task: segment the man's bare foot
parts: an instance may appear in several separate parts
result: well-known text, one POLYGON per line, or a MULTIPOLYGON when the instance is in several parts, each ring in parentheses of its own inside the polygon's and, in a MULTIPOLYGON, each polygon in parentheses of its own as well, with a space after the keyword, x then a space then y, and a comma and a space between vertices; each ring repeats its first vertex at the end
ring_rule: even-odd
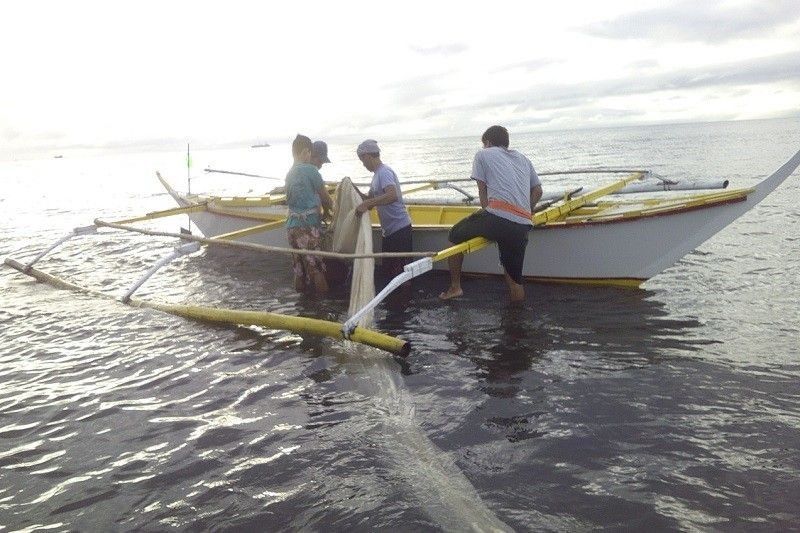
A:
POLYGON ((510 291, 510 302, 521 302, 525 300, 525 295, 523 286, 519 284, 514 284, 509 287, 510 291))
POLYGON ((450 287, 445 291, 439 294, 439 299, 446 300, 459 297, 463 295, 463 290, 459 287, 450 287))

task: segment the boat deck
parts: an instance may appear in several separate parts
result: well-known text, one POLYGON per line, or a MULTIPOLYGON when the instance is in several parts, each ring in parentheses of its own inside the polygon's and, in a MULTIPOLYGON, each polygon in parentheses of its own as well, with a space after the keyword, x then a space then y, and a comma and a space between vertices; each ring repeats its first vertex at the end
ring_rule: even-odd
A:
MULTIPOLYGON (((661 198, 618 199, 598 201, 573 210, 565 215, 538 225, 543 228, 577 224, 606 223, 616 221, 634 220, 639 218, 663 215, 743 200, 755 189, 749 188, 686 194, 661 198)), ((189 200, 204 205, 208 211, 217 214, 256 220, 264 223, 281 221, 286 217, 285 197, 281 195, 253 197, 193 196, 189 200)), ((409 203, 407 205, 414 229, 440 229, 452 226, 478 209, 476 205, 430 204, 409 203)), ((377 213, 373 210, 370 214, 374 226, 378 225, 377 213)))

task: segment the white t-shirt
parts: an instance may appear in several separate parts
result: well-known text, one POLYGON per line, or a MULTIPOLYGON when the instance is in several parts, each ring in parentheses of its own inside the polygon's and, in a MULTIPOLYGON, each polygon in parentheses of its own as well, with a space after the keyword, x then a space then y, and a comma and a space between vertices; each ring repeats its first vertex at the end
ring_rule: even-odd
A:
MULTIPOLYGON (((476 153, 473 163, 472 178, 485 183, 487 188, 487 195, 489 200, 497 200, 510 204, 524 211, 530 212, 532 207, 530 203, 530 190, 541 183, 530 160, 526 156, 514 150, 510 150, 500 147, 490 147, 483 149, 476 153)), ((488 207, 487 211, 508 220, 522 224, 532 225, 530 218, 526 218, 504 210, 488 207)))

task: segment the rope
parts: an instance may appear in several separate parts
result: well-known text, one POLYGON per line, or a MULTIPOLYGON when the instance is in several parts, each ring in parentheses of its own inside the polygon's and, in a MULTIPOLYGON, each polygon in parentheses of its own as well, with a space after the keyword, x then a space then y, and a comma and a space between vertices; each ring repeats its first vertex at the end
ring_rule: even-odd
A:
POLYGON ((400 257, 433 257, 437 252, 392 252, 370 253, 358 253, 354 254, 331 252, 316 250, 307 250, 263 245, 216 239, 211 239, 188 234, 155 231, 132 227, 126 225, 107 222, 97 218, 94 222, 98 227, 105 227, 153 236, 177 238, 197 242, 208 245, 220 245, 264 252, 273 252, 290 254, 311 255, 341 259, 381 258, 400 257))

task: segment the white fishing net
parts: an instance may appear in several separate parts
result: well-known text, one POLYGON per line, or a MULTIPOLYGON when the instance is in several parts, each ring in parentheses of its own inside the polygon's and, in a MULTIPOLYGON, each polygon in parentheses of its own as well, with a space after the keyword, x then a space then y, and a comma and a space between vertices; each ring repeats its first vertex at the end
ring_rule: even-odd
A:
MULTIPOLYGON (((358 390, 373 401, 366 405, 366 417, 374 417, 378 430, 373 437, 384 446, 384 455, 389 463, 397 466, 398 473, 406 482, 411 492, 436 524, 444 531, 512 531, 509 527, 497 518, 481 499, 479 495, 451 458, 430 441, 414 419, 413 401, 391 359, 378 349, 357 343, 347 343, 347 368, 358 390)), ((334 206, 334 219, 331 226, 333 252, 362 254, 372 252, 372 231, 369 213, 359 216, 354 210, 362 201, 349 179, 345 178, 338 186, 334 206)), ((374 298, 374 258, 354 259, 349 310, 350 316, 374 298)), ((367 327, 373 324, 373 314, 369 313, 359 321, 358 326, 367 327)))
MULTIPOLYGON (((337 187, 334 206, 334 218, 331 224, 332 240, 332 251, 342 253, 350 253, 363 254, 372 253, 373 249, 371 221, 368 212, 360 216, 354 209, 363 201, 349 178, 345 177, 337 187)), ((354 259, 349 308, 350 316, 374 298, 375 294, 374 275, 374 258, 369 258, 354 259)), ((369 327, 373 321, 373 313, 369 312, 357 324, 363 327, 369 327)))

